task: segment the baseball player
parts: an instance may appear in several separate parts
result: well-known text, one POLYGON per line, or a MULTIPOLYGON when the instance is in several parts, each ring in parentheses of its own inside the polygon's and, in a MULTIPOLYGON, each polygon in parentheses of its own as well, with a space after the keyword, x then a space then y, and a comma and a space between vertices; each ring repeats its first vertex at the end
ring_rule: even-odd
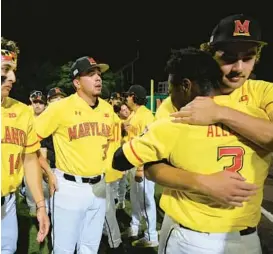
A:
MULTIPOLYGON (((178 172, 183 170, 163 172, 167 187, 174 189, 165 189, 160 201, 160 206, 166 212, 162 229, 163 237, 160 241, 159 253, 240 253, 262 253, 256 227, 261 217, 260 206, 262 201, 264 181, 267 175, 270 162, 270 152, 253 145, 226 127, 220 124, 205 126, 177 125, 167 118, 155 122, 143 136, 135 138, 117 151, 114 157, 114 168, 127 169, 133 165, 137 166, 149 162, 164 160, 175 167, 184 169, 195 174, 214 174, 222 170, 234 172, 238 172, 250 182, 256 184, 259 188, 256 195, 252 197, 244 206, 235 208, 218 202, 207 194, 201 194, 196 187, 196 183, 192 182, 192 191, 185 191, 177 187, 182 175, 178 172)), ((181 51, 181 55, 172 60, 171 69, 169 80, 175 86, 184 92, 183 100, 185 104, 192 100, 197 96, 215 96, 215 101, 219 104, 228 106, 260 118, 269 119, 264 111, 233 102, 228 96, 216 96, 220 94, 219 83, 222 77, 221 72, 215 61, 208 55, 200 51, 190 55, 188 51, 181 51)), ((209 176, 204 176, 203 181, 207 180, 209 176)))
MULTIPOLYGON (((142 215, 145 219, 147 228, 144 233, 144 237, 133 242, 132 245, 138 247, 154 247, 158 246, 158 236, 156 228, 156 206, 154 198, 154 182, 145 179, 143 171, 143 167, 138 167, 138 168, 131 170, 130 189, 130 199, 132 207, 132 218, 128 234, 129 237, 137 237, 139 232, 142 215)), ((154 121, 154 117, 151 111, 145 107, 146 101, 146 92, 145 88, 139 85, 132 85, 127 93, 127 105, 134 113, 130 120, 129 124, 127 127, 128 137, 129 141, 144 132, 148 125, 154 121)))
POLYGON ((51 88, 48 92, 47 97, 47 102, 50 103, 61 100, 62 99, 66 97, 67 96, 66 94, 61 88, 57 87, 55 87, 51 88))
POLYGON ((122 244, 121 235, 119 227, 116 216, 115 199, 115 188, 118 182, 123 176, 123 172, 117 171, 112 168, 112 161, 114 152, 121 146, 121 122, 118 116, 115 113, 114 118, 114 122, 112 128, 112 136, 109 144, 109 148, 107 153, 106 168, 105 180, 106 184, 106 213, 105 222, 104 226, 106 230, 108 238, 108 242, 111 249, 111 253, 124 253, 123 245, 122 244))
MULTIPOLYGON (((131 113, 128 107, 125 102, 121 102, 118 104, 113 106, 114 108, 115 114, 116 112, 120 120, 121 126, 121 136, 122 136, 120 145, 122 142, 124 142, 125 137, 127 134, 123 127, 124 125, 127 121, 129 122, 130 115, 131 113)), ((124 173, 121 179, 116 182, 117 183, 115 187, 117 194, 116 199, 117 197, 118 203, 117 201, 116 208, 119 209, 124 209, 126 205, 125 204, 126 189, 128 184, 127 179, 127 173, 124 173)))
POLYGON ((1 253, 8 254, 12 254, 16 252, 17 246, 18 230, 15 199, 15 192, 21 183, 24 174, 36 204, 37 216, 39 223, 39 231, 37 237, 37 242, 42 242, 46 236, 49 230, 49 219, 46 213, 44 198, 41 183, 42 182, 41 169, 40 169, 36 152, 40 147, 36 134, 33 128, 33 115, 26 105, 18 101, 8 97, 16 78, 13 70, 16 69, 17 57, 19 51, 15 43, 2 38, 1 43, 1 74, 2 78, 1 87, 1 109, 2 113, 1 118, 2 133, 1 146, 1 226, 2 230, 1 239, 1 253))
POLYGON ((247 105, 263 109, 269 117, 270 121, 265 121, 236 111, 226 107, 219 107, 209 98, 198 98, 180 112, 173 115, 178 118, 176 122, 184 122, 192 124, 214 123, 218 121, 223 123, 249 140, 261 147, 273 151, 273 134, 272 130, 273 122, 273 84, 262 80, 253 80, 249 78, 256 64, 260 58, 262 49, 267 43, 262 41, 260 26, 256 20, 243 14, 237 14, 223 18, 214 29, 212 33, 210 41, 201 45, 202 49, 212 54, 217 61, 223 73, 223 81, 221 87, 221 93, 230 96, 232 100, 247 105))
MULTIPOLYGON (((234 101, 245 104, 264 109, 272 121, 272 109, 273 87, 272 83, 259 80, 253 80, 249 78, 256 64, 260 58, 262 47, 267 44, 261 41, 261 31, 259 26, 256 21, 251 18, 241 14, 227 17, 220 21, 213 31, 210 42, 201 45, 202 50, 209 52, 215 57, 223 73, 223 84, 220 91, 228 94, 228 90, 233 90, 229 95, 234 101), (234 31, 239 29, 240 26, 243 32, 239 34, 234 31), (244 32, 244 29, 248 29, 251 36, 244 32)), ((218 108, 216 104, 209 98, 199 98, 190 103, 188 107, 184 107, 179 112, 175 113, 181 106, 179 100, 179 92, 176 97, 172 92, 170 97, 163 102, 156 113, 156 118, 168 116, 170 112, 176 118, 175 122, 184 122, 192 124, 208 124, 217 121, 225 123, 232 129, 253 142, 262 147, 272 150, 272 123, 247 115, 226 107, 218 108), (221 119, 217 119, 220 114, 221 119), (222 109, 226 112, 221 113, 222 109), (260 132, 256 131, 259 128, 260 132)), ((227 182, 232 180, 224 177, 221 182, 228 184, 225 186, 226 192, 221 191, 222 187, 216 188, 211 193, 214 197, 219 198, 223 201, 229 203, 234 203, 234 199, 242 198, 240 190, 245 189, 243 182, 236 182, 233 178, 233 184, 227 182)), ((169 171, 172 167, 166 164, 161 163, 148 166, 156 172, 163 170, 169 171)), ((215 182, 211 184, 215 187, 219 179, 215 178, 215 182)))
POLYGON ((97 253, 100 243, 105 216, 106 205, 105 196, 104 161, 106 158, 109 140, 114 113, 111 105, 98 97, 101 93, 102 84, 101 73, 105 72, 110 67, 105 64, 97 64, 93 58, 89 57, 81 57, 75 61, 71 68, 71 75, 76 93, 61 100, 50 104, 44 112, 36 118, 36 128, 38 136, 42 139, 52 134, 56 156, 56 167, 55 172, 58 183, 58 191, 56 191, 51 199, 51 212, 53 228, 53 254, 66 253, 73 253, 76 247, 78 253, 97 253))

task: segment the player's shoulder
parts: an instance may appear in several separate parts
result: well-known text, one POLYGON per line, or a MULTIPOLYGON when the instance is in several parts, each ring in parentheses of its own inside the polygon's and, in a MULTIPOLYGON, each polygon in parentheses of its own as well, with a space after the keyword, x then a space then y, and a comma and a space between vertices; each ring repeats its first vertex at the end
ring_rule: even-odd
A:
POLYGON ((66 97, 62 99, 49 104, 47 108, 54 110, 59 110, 57 109, 63 110, 65 107, 65 109, 72 105, 73 105, 74 108, 75 102, 75 94, 73 94, 71 95, 66 97))
POLYGON ((151 124, 149 127, 149 130, 154 131, 165 133, 168 133, 173 136, 177 134, 178 135, 181 131, 185 130, 187 125, 179 123, 176 123, 172 122, 172 118, 161 118, 163 119, 159 119, 151 124))
POLYGON ((105 109, 113 110, 113 106, 108 102, 103 99, 99 98, 98 97, 99 102, 99 106, 105 109))
POLYGON ((158 108, 155 115, 156 120, 164 118, 169 118, 169 115, 172 113, 176 112, 177 110, 174 106, 171 100, 171 97, 169 96, 165 99, 164 99, 158 108))
POLYGON ((152 111, 149 109, 144 105, 142 105, 141 108, 141 114, 152 115, 153 115, 152 111))
POLYGON ((215 96, 214 99, 215 102, 220 105, 223 106, 229 107, 236 110, 253 116, 261 118, 268 119, 268 117, 265 111, 259 108, 255 107, 251 105, 246 105, 236 101, 232 100, 229 96, 221 95, 219 96, 215 96))
POLYGON ((273 83, 271 82, 266 81, 262 80, 258 80, 248 79, 243 85, 243 86, 247 86, 247 88, 256 90, 260 90, 269 88, 272 89, 273 87, 273 83))
POLYGON ((22 112, 32 114, 33 110, 32 107, 29 106, 17 100, 10 97, 8 97, 4 99, 4 107, 13 111, 16 111, 17 113, 22 112))

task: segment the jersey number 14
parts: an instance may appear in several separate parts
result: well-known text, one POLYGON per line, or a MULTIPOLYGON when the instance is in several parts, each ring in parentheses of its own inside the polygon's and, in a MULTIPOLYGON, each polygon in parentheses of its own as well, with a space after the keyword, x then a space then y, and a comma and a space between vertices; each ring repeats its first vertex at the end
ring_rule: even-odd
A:
POLYGON ((10 171, 10 175, 12 175, 16 172, 14 171, 19 168, 20 160, 20 153, 18 154, 10 154, 9 161, 10 171))
POLYGON ((217 156, 217 161, 219 161, 224 157, 230 157, 232 158, 232 162, 231 165, 227 166, 224 166, 223 169, 232 172, 236 172, 240 171, 243 167, 245 151, 243 147, 231 146, 233 147, 218 147, 217 156))

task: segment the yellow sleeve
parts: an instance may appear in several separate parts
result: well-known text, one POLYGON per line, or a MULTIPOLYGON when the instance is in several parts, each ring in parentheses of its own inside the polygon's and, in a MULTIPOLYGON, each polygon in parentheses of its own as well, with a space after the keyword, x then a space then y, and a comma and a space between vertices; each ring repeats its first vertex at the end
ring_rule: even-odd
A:
POLYGON ((162 119, 164 120, 159 120, 151 124, 147 130, 143 135, 134 138, 129 142, 125 143, 122 148, 125 155, 129 162, 134 166, 139 167, 148 162, 156 161, 161 160, 165 158, 169 158, 169 156, 174 146, 178 139, 178 136, 180 132, 179 128, 183 128, 184 125, 178 125, 171 122, 170 119, 162 119))
POLYGON ((24 153, 31 153, 35 152, 40 149, 40 143, 37 136, 36 131, 34 127, 34 118, 33 114, 29 111, 29 116, 30 114, 28 125, 27 136, 27 140, 26 145, 24 151, 24 153))
POLYGON ((59 109, 59 102, 54 103, 50 104, 49 105, 45 111, 38 116, 35 121, 35 126, 37 134, 40 139, 43 139, 49 136, 58 128, 60 120, 60 117, 58 113, 59 109))
POLYGON ((142 119, 140 123, 140 132, 143 133, 150 124, 154 122, 155 119, 154 116, 151 111, 148 111, 146 115, 145 113, 145 117, 142 117, 142 119))
POLYGON ((257 97, 260 108, 262 109, 269 115, 273 113, 273 83, 268 82, 264 81, 261 81, 260 83, 255 86, 256 89, 255 93, 257 97))

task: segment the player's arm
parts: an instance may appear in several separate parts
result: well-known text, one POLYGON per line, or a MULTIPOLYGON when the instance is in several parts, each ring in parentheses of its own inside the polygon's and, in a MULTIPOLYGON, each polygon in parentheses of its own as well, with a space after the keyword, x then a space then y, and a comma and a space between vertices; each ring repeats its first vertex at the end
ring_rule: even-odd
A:
POLYGON ((36 119, 35 117, 35 128, 38 136, 40 140, 41 140, 51 135, 58 127, 61 121, 61 115, 60 104, 58 101, 55 105, 55 103, 50 104, 36 119))
POLYGON ((48 233, 49 229, 49 219, 46 212, 45 200, 43 192, 42 183, 42 172, 37 155, 37 152, 40 148, 40 144, 37 138, 36 132, 34 128, 33 118, 31 116, 28 124, 27 141, 25 146, 23 158, 22 157, 25 174, 25 178, 37 207, 37 218, 39 222, 39 231, 37 237, 37 242, 42 242, 48 233))
POLYGON ((115 152, 112 165, 114 169, 122 171, 128 170, 134 167, 141 167, 144 163, 148 162, 157 161, 166 158, 168 158, 173 147, 177 141, 178 127, 170 122, 170 120, 161 120, 154 123, 149 126, 149 130, 142 135, 134 138, 130 141, 126 143, 115 152), (168 140, 167 146, 166 144, 166 140, 168 140), (167 127, 168 131, 165 131, 167 127))
POLYGON ((273 84, 267 83, 270 85, 266 91, 267 92, 261 100, 260 104, 260 108, 264 110, 267 114, 270 120, 270 121, 252 116, 249 115, 226 106, 221 106, 215 103, 211 98, 205 97, 198 97, 193 101, 183 108, 178 112, 172 114, 170 115, 176 118, 174 121, 176 122, 200 125, 207 125, 216 123, 221 122, 238 133, 259 146, 269 151, 273 151, 273 84))
POLYGON ((46 175, 46 181, 48 182, 50 190, 50 194, 53 195, 53 194, 57 189, 57 180, 55 174, 53 173, 51 168, 47 160, 44 156, 41 151, 37 151, 37 154, 40 165, 46 175))
POLYGON ((238 174, 227 171, 223 171, 209 175, 204 175, 186 171, 182 169, 173 167, 173 166, 168 164, 165 159, 157 162, 147 163, 144 166, 145 174, 146 178, 168 188, 173 189, 185 191, 192 191, 192 190, 200 192, 210 196, 223 203, 235 206, 241 207, 243 202, 248 201, 249 197, 256 194, 256 190, 257 188, 255 184, 246 183, 244 178, 238 174))
POLYGON ((243 136, 254 143, 267 150, 273 152, 273 110, 268 114, 270 121, 248 115, 239 111, 237 111, 227 107, 223 107, 219 109, 220 114, 217 121, 221 122, 227 126, 243 136))

